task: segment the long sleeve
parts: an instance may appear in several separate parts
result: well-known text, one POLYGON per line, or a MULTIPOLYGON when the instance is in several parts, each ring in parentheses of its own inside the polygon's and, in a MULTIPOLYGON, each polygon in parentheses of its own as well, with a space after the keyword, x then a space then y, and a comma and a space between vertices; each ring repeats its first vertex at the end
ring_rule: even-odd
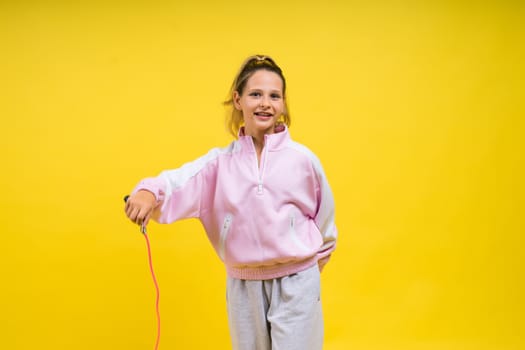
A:
POLYGON ((206 187, 214 184, 215 176, 215 161, 218 155, 222 152, 221 149, 215 148, 205 155, 176 169, 163 171, 159 176, 142 180, 135 188, 133 192, 141 190, 148 190, 154 194, 158 203, 152 218, 160 223, 170 223, 182 219, 199 217, 202 204, 203 192, 207 191, 206 187))

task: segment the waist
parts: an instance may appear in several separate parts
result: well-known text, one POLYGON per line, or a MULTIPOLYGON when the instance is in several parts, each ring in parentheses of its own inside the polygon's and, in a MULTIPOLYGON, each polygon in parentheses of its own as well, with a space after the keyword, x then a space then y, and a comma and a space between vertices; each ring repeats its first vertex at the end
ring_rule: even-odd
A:
POLYGON ((283 263, 270 265, 256 266, 249 266, 235 267, 226 265, 227 275, 232 278, 247 280, 265 280, 278 278, 296 273, 302 271, 311 267, 317 263, 317 256, 315 255, 311 257, 300 261, 294 261, 287 263, 283 263))

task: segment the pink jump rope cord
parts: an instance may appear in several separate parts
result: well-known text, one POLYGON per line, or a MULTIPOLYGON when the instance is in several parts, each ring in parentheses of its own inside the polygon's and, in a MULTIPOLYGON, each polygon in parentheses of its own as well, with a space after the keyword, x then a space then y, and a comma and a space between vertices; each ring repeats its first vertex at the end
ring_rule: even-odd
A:
POLYGON ((146 241, 148 254, 148 258, 151 275, 155 286, 156 292, 156 301, 155 305, 157 322, 157 333, 155 347, 154 349, 157 350, 159 345, 160 340, 161 328, 159 303, 160 297, 160 291, 156 277, 153 267, 151 249, 149 240, 145 226, 141 226, 141 231, 143 234, 146 241))
MULTIPOLYGON (((142 225, 141 226, 140 230, 146 240, 149 266, 152 278, 155 286, 156 292, 156 301, 155 306, 157 322, 157 333, 155 345, 155 350, 157 350, 159 346, 160 341, 161 329, 161 324, 159 304, 160 298, 160 291, 154 270, 152 261, 152 257, 150 244, 149 239, 147 233, 146 226, 142 225)), ((129 195, 124 197, 124 201, 127 202, 129 195)))

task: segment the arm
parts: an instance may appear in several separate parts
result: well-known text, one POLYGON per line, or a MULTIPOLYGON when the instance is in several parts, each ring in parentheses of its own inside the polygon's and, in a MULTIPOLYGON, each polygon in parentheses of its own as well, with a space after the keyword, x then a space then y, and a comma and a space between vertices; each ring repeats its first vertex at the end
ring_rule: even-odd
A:
POLYGON ((217 149, 213 149, 207 154, 176 169, 161 172, 159 176, 144 179, 136 186, 126 204, 126 213, 133 222, 146 225, 151 218, 160 223, 170 223, 183 218, 199 217, 201 206, 202 195, 208 185, 214 183, 216 160, 221 151, 217 149))
POLYGON ((321 271, 330 258, 331 254, 336 249, 337 231, 335 224, 334 209, 334 201, 333 194, 326 178, 326 176, 318 159, 314 159, 313 165, 318 179, 317 184, 318 185, 317 192, 318 209, 314 219, 323 238, 323 244, 318 252, 318 263, 321 271))

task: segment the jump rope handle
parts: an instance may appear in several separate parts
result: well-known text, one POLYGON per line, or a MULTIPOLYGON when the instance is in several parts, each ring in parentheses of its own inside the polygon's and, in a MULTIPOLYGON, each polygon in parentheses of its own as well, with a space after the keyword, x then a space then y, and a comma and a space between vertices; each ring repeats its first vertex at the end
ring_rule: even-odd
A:
MULTIPOLYGON (((145 235, 147 234, 146 226, 143 223, 140 228, 140 232, 145 235)), ((126 203, 130 196, 131 195, 128 195, 124 196, 124 202, 126 203)))

